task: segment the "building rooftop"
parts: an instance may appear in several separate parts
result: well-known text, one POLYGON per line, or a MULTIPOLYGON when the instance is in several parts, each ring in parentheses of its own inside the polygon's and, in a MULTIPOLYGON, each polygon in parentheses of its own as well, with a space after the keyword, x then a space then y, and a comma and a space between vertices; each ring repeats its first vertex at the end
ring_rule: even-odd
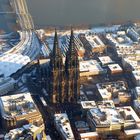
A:
POLYGON ((99 108, 106 108, 110 107, 111 108, 115 108, 115 106, 113 100, 107 100, 105 101, 101 101, 97 102, 98 109, 99 108))
POLYGON ((124 125, 133 124, 135 124, 140 123, 140 119, 133 109, 132 108, 131 106, 119 107, 104 107, 100 106, 100 108, 96 108, 90 109, 90 116, 94 121, 97 127, 106 127, 104 126, 109 127, 114 124, 119 125, 120 123, 120 125, 124 123, 124 125))
POLYGON ((137 96, 140 96, 140 86, 136 86, 138 87, 135 87, 135 89, 137 96))
POLYGON ((123 119, 120 115, 117 109, 116 111, 116 108, 110 107, 109 107, 107 108, 98 108, 90 109, 90 113, 92 117, 93 120, 95 121, 96 125, 105 125, 109 127, 112 123, 113 124, 123 123, 123 119))
POLYGON ((101 39, 96 35, 94 35, 90 34, 92 35, 86 34, 86 36, 85 36, 87 40, 90 44, 92 48, 100 47, 104 47, 105 46, 101 39))
POLYGON ((139 112, 140 110, 140 100, 135 100, 133 101, 135 109, 139 112))
POLYGON ((98 133, 96 132, 88 132, 84 133, 81 133, 80 135, 81 139, 91 138, 98 137, 98 133))
MULTIPOLYGON (((63 34, 59 33, 59 37, 58 42, 59 40, 59 46, 61 50, 63 56, 65 57, 67 51, 69 46, 70 32, 65 32, 65 34, 63 34)), ((78 37, 74 34, 74 40, 75 46, 79 56, 80 56, 79 51, 83 52, 84 54, 85 50, 84 47, 82 43, 78 37)), ((46 39, 49 49, 52 50, 53 50, 54 40, 54 34, 51 34, 48 38, 47 36, 47 41, 46 39)))
POLYGON ((38 111, 38 110, 30 94, 31 93, 22 93, 24 94, 19 94, 6 96, 0 97, 0 101, 1 113, 2 114, 5 116, 13 116, 11 117, 23 115, 38 111))
POLYGON ((54 116, 54 120, 56 125, 56 129, 61 133, 62 136, 63 134, 64 139, 70 140, 74 140, 75 139, 72 131, 68 117, 66 113, 63 113, 59 114, 55 114, 54 116))
POLYGON ((126 123, 129 123, 131 121, 129 120, 136 122, 136 123, 140 123, 140 119, 138 115, 136 113, 131 106, 122 106, 124 107, 120 107, 116 108, 120 110, 119 111, 123 117, 126 123))
POLYGON ((81 105, 83 109, 89 109, 97 107, 95 101, 81 101, 81 105))
POLYGON ((19 139, 19 140, 23 138, 25 139, 26 138, 30 136, 32 137, 35 133, 38 133, 37 140, 43 140, 41 138, 42 136, 41 135, 40 128, 34 125, 30 124, 26 125, 23 125, 23 127, 10 130, 9 133, 6 134, 4 138, 6 140, 12 140, 19 139))
POLYGON ((132 71, 132 73, 134 77, 136 80, 140 80, 140 70, 136 71, 132 71))
MULTIPOLYGON (((124 64, 125 67, 126 65, 126 64, 131 66, 132 70, 140 70, 140 58, 139 58, 135 56, 130 56, 132 57, 128 56, 130 57, 126 57, 122 59, 122 60, 124 64)), ((127 68, 127 67, 126 66, 126 68, 127 68)))
POLYGON ((89 75, 98 75, 98 74, 103 72, 103 70, 99 64, 96 60, 89 60, 85 61, 80 61, 80 71, 81 73, 88 72, 89 75))
POLYGON ((119 64, 109 64, 108 66, 111 72, 113 73, 117 72, 115 73, 119 72, 122 72, 123 70, 120 66, 119 64))
POLYGON ((102 64, 103 65, 109 64, 114 62, 112 60, 109 56, 101 56, 103 57, 98 57, 100 61, 102 64))
POLYGON ((4 74, 5 77, 7 77, 14 73, 18 70, 20 69, 29 62, 30 62, 30 58, 28 56, 24 56, 20 54, 7 54, 0 57, 0 67, 1 65, 0 69, 0 73, 4 74))
POLYGON ((115 81, 117 82, 112 82, 100 83, 96 84, 98 91, 99 92, 102 99, 105 100, 109 100, 113 99, 114 103, 119 103, 119 102, 121 99, 121 97, 130 98, 131 98, 131 96, 128 92, 128 88, 126 83, 123 81, 115 81))
POLYGON ((75 124, 76 127, 79 132, 84 132, 82 131, 87 132, 89 131, 89 126, 86 121, 76 121, 75 124))
POLYGON ((130 130, 125 130, 124 132, 127 136, 131 135, 129 136, 134 135, 140 134, 140 129, 134 129, 130 130))
POLYGON ((114 43, 114 45, 118 46, 123 45, 123 46, 132 45, 133 43, 133 41, 128 37, 124 31, 119 31, 115 33, 116 32, 114 32, 110 34, 111 33, 107 34, 106 33, 106 38, 110 40, 114 43))

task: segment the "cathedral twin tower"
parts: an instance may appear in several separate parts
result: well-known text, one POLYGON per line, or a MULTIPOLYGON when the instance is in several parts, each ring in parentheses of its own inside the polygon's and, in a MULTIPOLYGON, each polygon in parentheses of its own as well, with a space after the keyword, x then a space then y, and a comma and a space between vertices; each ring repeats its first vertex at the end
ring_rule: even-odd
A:
POLYGON ((68 50, 66 54, 65 65, 63 63, 63 58, 60 50, 58 40, 57 33, 55 30, 54 43, 53 50, 51 54, 50 55, 49 74, 48 78, 49 84, 49 92, 51 103, 58 103, 73 102, 77 102, 78 99, 80 95, 79 86, 79 63, 78 56, 77 52, 75 48, 74 37, 73 30, 71 30, 71 34, 70 39, 69 46, 68 50))

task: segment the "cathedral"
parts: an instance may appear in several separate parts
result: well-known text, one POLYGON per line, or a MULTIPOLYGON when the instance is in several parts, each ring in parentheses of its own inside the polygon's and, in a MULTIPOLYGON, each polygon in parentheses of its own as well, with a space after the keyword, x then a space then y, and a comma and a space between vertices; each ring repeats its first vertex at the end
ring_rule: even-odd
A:
POLYGON ((77 102, 80 96, 80 92, 79 88, 80 84, 79 79, 79 63, 78 56, 77 52, 75 48, 74 37, 73 30, 71 30, 71 34, 70 39, 68 51, 67 50, 65 62, 63 64, 63 59, 61 51, 59 47, 58 38, 56 30, 55 29, 54 43, 53 50, 50 55, 50 61, 48 69, 48 78, 47 76, 48 82, 47 86, 48 90, 51 104, 52 103, 58 103, 73 102, 77 102))

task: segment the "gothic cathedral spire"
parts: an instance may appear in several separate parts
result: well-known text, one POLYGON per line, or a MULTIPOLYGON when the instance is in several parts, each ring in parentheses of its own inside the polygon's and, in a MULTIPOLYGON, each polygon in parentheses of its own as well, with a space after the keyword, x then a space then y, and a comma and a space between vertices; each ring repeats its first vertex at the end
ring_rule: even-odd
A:
POLYGON ((66 77, 66 83, 67 87, 66 88, 66 100, 69 102, 76 102, 78 99, 80 95, 79 86, 79 63, 78 56, 75 46, 76 48, 74 41, 74 36, 73 31, 71 28, 71 33, 69 46, 68 51, 66 55, 65 67, 66 77))
POLYGON ((53 50, 50 56, 50 67, 49 65, 50 69, 49 77, 50 85, 49 92, 51 103, 60 103, 64 102, 64 92, 65 86, 64 77, 65 77, 63 62, 61 52, 59 46, 57 34, 57 32, 55 29, 54 43, 53 50))

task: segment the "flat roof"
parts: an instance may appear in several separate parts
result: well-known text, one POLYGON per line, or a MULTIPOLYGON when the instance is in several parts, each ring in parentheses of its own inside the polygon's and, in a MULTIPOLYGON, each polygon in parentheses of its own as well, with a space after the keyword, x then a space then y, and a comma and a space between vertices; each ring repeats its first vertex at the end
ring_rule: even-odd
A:
MULTIPOLYGON (((122 111, 124 111, 125 115, 128 116, 128 115, 132 116, 131 119, 138 123, 140 123, 140 119, 138 115, 136 113, 131 106, 123 106, 125 107, 120 107, 118 108, 122 111)), ((130 119, 131 118, 127 119, 130 120, 130 119)))
POLYGON ((110 82, 100 83, 96 84, 96 86, 98 90, 98 91, 103 99, 111 99, 112 98, 112 94, 115 93, 119 94, 117 95, 122 95, 122 94, 127 97, 129 97, 129 93, 127 91, 128 87, 127 89, 127 84, 123 81, 118 81, 114 82, 110 82))
POLYGON ((103 57, 98 57, 102 64, 104 65, 108 64, 113 63, 112 59, 108 56, 101 56, 103 57))
POLYGON ((140 129, 132 129, 130 130, 126 130, 124 131, 126 135, 133 135, 140 134, 140 129))
POLYGON ((94 119, 97 125, 107 125, 109 126, 115 124, 120 124, 124 123, 125 124, 129 124, 129 123, 131 124, 132 122, 136 124, 139 123, 140 123, 140 119, 133 109, 132 108, 131 106, 119 107, 107 107, 101 106, 97 108, 94 108, 90 109, 90 113, 92 117, 92 119, 94 119))
POLYGON ((20 94, 5 96, 0 97, 0 102, 1 112, 3 115, 10 116, 19 116, 27 114, 34 112, 37 112, 38 110, 30 94, 31 93, 22 93, 20 94))
POLYGON ((96 108, 90 109, 91 116, 92 116, 95 121, 97 125, 106 125, 110 126, 112 124, 121 124, 119 123, 124 122, 123 118, 121 117, 117 109, 112 107, 105 107, 103 108, 96 108))
POLYGON ((92 72, 103 71, 103 70, 99 64, 96 60, 89 60, 85 61, 81 61, 79 62, 80 64, 80 72, 92 72))
POLYGON ((110 107, 114 108, 115 106, 113 100, 104 100, 106 101, 101 101, 97 102, 98 109, 99 108, 105 108, 110 107))
POLYGON ((84 133, 80 133, 80 137, 83 138, 96 137, 98 137, 98 133, 96 132, 88 132, 84 133))
POLYGON ((81 105, 83 109, 88 109, 92 108, 97 107, 95 101, 81 101, 81 105))
POLYGON ((123 70, 120 66, 119 64, 110 64, 108 65, 109 69, 113 72, 118 71, 123 71, 123 70))
POLYGON ((26 124, 28 125, 23 125, 23 127, 10 130, 9 133, 6 134, 5 137, 6 140, 13 139, 15 137, 17 137, 19 139, 24 137, 28 135, 28 132, 34 133, 38 131, 40 128, 41 127, 38 127, 32 124, 26 124), (25 133, 26 130, 27 133, 25 133))
POLYGON ((116 33, 110 33, 106 35, 107 38, 112 41, 117 45, 115 46, 121 46, 121 45, 125 47, 125 46, 129 46, 133 44, 133 41, 127 36, 125 32, 120 32, 120 31, 116 33))

